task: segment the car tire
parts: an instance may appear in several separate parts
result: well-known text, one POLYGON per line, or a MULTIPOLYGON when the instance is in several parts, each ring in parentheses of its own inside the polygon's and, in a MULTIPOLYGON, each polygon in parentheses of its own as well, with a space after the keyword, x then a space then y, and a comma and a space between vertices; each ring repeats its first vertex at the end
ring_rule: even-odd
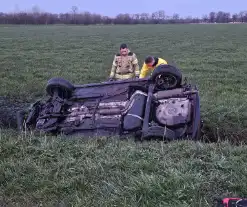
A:
POLYGON ((74 89, 74 85, 72 84, 68 81, 64 79, 60 78, 53 78, 49 80, 46 87, 46 91, 50 96, 54 96, 54 93, 57 92, 58 96, 63 99, 69 99, 72 95, 74 89))
POLYGON ((173 66, 169 65, 162 64, 162 65, 157 66, 154 70, 150 78, 151 81, 156 84, 156 89, 160 90, 173 89, 181 86, 182 80, 182 75, 181 71, 177 68, 173 66), (168 77, 173 79, 174 83, 171 86, 167 87, 160 88, 159 85, 158 80, 157 78, 161 75, 165 76, 163 77, 168 77))

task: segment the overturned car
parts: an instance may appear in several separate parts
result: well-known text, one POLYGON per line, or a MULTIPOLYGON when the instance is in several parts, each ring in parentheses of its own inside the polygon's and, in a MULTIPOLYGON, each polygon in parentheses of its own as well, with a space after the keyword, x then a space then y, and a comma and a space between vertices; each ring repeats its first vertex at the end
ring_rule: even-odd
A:
POLYGON ((196 86, 192 86, 186 82, 182 84, 182 75, 179 69, 170 65, 159 65, 153 72, 149 78, 124 80, 80 85, 73 85, 68 81, 61 78, 53 78, 49 80, 46 87, 46 91, 49 96, 47 100, 35 102, 27 114, 19 111, 18 120, 18 127, 22 130, 24 129, 35 130, 47 133, 72 135, 78 133, 86 136, 113 136, 118 135, 121 137, 133 135, 141 140, 145 139, 158 138, 166 140, 172 140, 188 138, 196 140, 200 138, 201 127, 200 106, 200 101, 198 91, 196 86))

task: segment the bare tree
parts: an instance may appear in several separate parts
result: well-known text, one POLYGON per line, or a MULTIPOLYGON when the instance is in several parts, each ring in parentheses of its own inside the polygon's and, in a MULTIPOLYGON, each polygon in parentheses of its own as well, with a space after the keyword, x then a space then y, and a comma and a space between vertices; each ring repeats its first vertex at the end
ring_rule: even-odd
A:
POLYGON ((213 22, 222 23, 227 23, 231 21, 235 22, 238 21, 243 22, 247 22, 247 11, 242 11, 237 14, 232 15, 228 12, 219 11, 217 12, 210 12, 208 15, 204 15, 200 18, 187 17, 185 18, 180 18, 179 14, 175 13, 172 17, 165 16, 165 11, 161 10, 151 13, 152 14, 147 13, 131 14, 125 13, 117 15, 114 19, 106 16, 102 16, 98 14, 94 14, 89 12, 79 13, 77 6, 72 6, 70 12, 58 14, 54 14, 45 12, 42 12, 38 6, 33 6, 31 12, 24 12, 4 13, 0 13, 0 24, 61 24, 59 23, 68 24, 126 24, 164 24, 169 23, 173 24, 180 23, 195 23, 204 22, 215 23, 213 22))
POLYGON ((78 7, 76 6, 72 6, 72 8, 71 9, 73 14, 76 14, 78 11, 78 7))
POLYGON ((76 6, 72 6, 71 11, 72 9, 72 17, 73 15, 72 20, 72 24, 77 24, 77 17, 78 7, 76 6))
POLYGON ((159 11, 158 12, 158 16, 160 20, 164 20, 165 18, 165 11, 161 10, 159 11))
POLYGON ((239 19, 238 14, 233 14, 232 16, 232 20, 233 22, 237 22, 239 19))
POLYGON ((202 20, 205 24, 206 23, 210 20, 209 19, 208 15, 203 15, 202 20))
POLYGON ((215 12, 211 12, 210 11, 209 18, 210 23, 214 23, 216 20, 216 13, 215 12))

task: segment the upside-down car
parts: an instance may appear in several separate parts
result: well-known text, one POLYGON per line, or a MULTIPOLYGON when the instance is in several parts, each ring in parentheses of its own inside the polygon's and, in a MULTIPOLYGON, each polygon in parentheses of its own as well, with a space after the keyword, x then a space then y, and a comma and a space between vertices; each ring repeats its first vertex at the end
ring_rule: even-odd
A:
POLYGON ((141 79, 134 79, 79 85, 75 85, 61 78, 53 78, 49 80, 46 89, 48 96, 47 100, 39 101, 33 104, 28 113, 19 112, 17 120, 19 129, 32 130, 55 134, 79 134, 92 137, 95 136, 114 136, 118 135, 120 137, 133 136, 142 140, 156 138, 165 140, 188 139, 196 140, 200 138, 201 127, 200 104, 199 94, 196 86, 192 86, 186 82, 182 83, 182 75, 179 69, 170 65, 160 65, 155 69, 150 77, 141 79))

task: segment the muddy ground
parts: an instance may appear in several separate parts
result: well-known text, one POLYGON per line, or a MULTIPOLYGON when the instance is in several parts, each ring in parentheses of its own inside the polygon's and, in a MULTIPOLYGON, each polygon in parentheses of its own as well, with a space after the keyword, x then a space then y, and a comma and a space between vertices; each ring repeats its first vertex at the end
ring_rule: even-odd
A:
POLYGON ((17 128, 17 118, 16 116, 18 111, 27 109, 30 105, 30 104, 22 102, 18 100, 15 100, 4 97, 0 97, 0 128, 17 128))

